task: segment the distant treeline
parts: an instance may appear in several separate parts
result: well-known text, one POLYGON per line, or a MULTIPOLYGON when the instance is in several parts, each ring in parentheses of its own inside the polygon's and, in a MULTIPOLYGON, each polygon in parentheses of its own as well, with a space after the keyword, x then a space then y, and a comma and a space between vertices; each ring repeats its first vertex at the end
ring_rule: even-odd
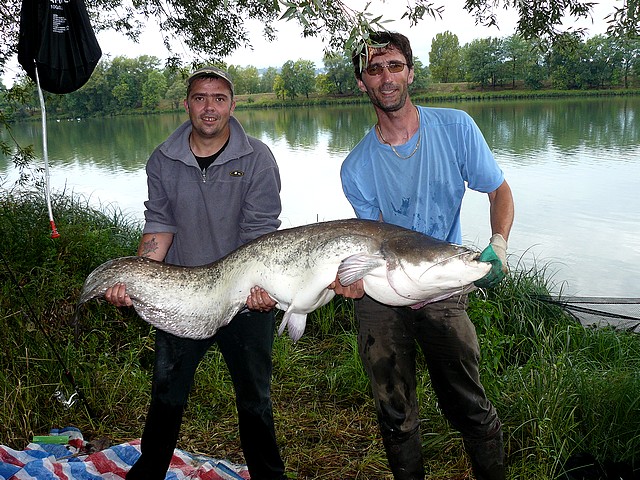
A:
MULTIPOLYGON (((427 65, 415 58, 415 80, 411 87, 412 91, 427 91, 445 83, 465 82, 483 89, 517 88, 536 91, 547 87, 556 90, 576 90, 638 87, 640 75, 640 39, 625 39, 600 35, 585 39, 576 33, 562 34, 550 45, 524 39, 517 35, 501 38, 481 38, 460 46, 457 35, 445 31, 434 38, 427 65)), ((160 58, 145 55, 135 58, 121 56, 101 61, 87 84, 78 91, 64 95, 47 95, 47 113, 61 117, 76 117, 181 109, 185 93, 186 68, 163 67, 160 58)), ((221 65, 229 70, 234 79, 236 94, 245 96, 248 103, 256 102, 264 93, 281 102, 290 102, 315 96, 335 96, 362 95, 357 87, 350 58, 346 56, 325 56, 321 67, 308 60, 289 60, 281 66, 259 70, 253 66, 221 65)), ((17 82, 16 87, 28 93, 16 110, 17 117, 29 116, 39 110, 38 96, 34 86, 27 77, 17 82)))

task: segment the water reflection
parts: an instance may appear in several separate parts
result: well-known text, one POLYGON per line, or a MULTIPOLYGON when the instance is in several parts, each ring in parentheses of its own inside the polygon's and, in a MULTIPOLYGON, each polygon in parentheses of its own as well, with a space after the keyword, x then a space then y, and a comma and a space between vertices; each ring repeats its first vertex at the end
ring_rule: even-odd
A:
MULTIPOLYGON (((460 107, 473 117, 485 135, 512 187, 516 203, 516 219, 510 241, 513 264, 521 258, 527 264, 549 265, 555 271, 554 280, 566 293, 599 296, 639 296, 637 285, 640 274, 640 218, 640 196, 637 191, 640 174, 640 97, 474 102, 432 105, 460 107)), ((339 168, 345 156, 372 126, 375 116, 369 104, 348 106, 261 110, 237 110, 236 115, 247 131, 269 145, 279 163, 282 177, 283 227, 331 219, 353 217, 353 213, 342 192, 339 179, 339 168)), ((186 114, 172 114, 49 122, 49 151, 52 188, 83 194, 97 204, 114 203, 126 213, 141 219, 146 192, 144 168, 149 153, 187 118, 186 114)), ((487 195, 469 192, 463 204, 463 239, 482 248, 490 238, 487 195)), ((12 133, 22 145, 34 144, 37 152, 42 150, 40 122, 16 124, 12 133)), ((15 174, 6 158, 0 157, 0 174, 5 180, 15 174)))
MULTIPOLYGON (((476 120, 495 152, 503 152, 518 155, 553 148, 564 154, 570 154, 584 148, 621 150, 640 143, 640 130, 637 119, 639 101, 637 97, 605 97, 603 98, 507 101, 501 102, 480 102, 465 104, 463 108, 476 120)), ((570 156, 565 156, 565 160, 576 160, 570 156)))
POLYGON ((316 149, 319 143, 326 144, 328 151, 335 153, 344 153, 349 151, 362 137, 371 126, 374 118, 373 112, 369 106, 357 106, 327 107, 313 107, 301 109, 249 110, 239 110, 234 114, 241 122, 249 134, 273 142, 284 139, 291 148, 316 149), (325 133, 325 138, 319 138, 325 133))
MULTIPOLYGON (((603 97, 603 98, 474 102, 463 102, 451 104, 434 104, 433 106, 451 106, 465 110, 473 117, 496 153, 518 156, 521 163, 537 162, 539 158, 527 154, 556 148, 561 154, 574 153, 582 149, 607 149, 613 152, 626 153, 628 147, 640 144, 640 131, 638 113, 640 100, 636 97, 603 97)), ((49 154, 62 165, 78 161, 91 161, 101 165, 115 165, 126 170, 135 169, 148 158, 152 147, 162 142, 188 116, 178 113, 148 116, 107 117, 99 119, 48 121, 49 154)), ((316 107, 293 109, 237 110, 235 115, 242 123, 248 133, 272 143, 284 139, 290 148, 316 150, 321 143, 332 153, 344 153, 349 151, 371 127, 375 118, 372 108, 367 105, 346 105, 333 107, 316 107)), ((42 151, 40 122, 25 122, 16 126, 14 133, 19 143, 35 145, 37 151, 42 151)), ((6 159, 0 156, 0 168, 6 172, 6 159)), ((629 155, 622 155, 621 159, 628 160, 629 155)))

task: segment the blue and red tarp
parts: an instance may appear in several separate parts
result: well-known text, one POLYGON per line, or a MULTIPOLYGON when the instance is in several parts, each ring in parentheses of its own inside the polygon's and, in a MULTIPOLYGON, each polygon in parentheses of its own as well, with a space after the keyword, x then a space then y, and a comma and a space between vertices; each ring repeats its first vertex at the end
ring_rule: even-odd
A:
MULTIPOLYGON (((0 445, 0 480, 122 480, 140 455, 140 439, 111 447, 94 453, 84 454, 89 448, 79 429, 72 427, 61 429, 52 429, 49 436, 69 436, 67 444, 39 443, 29 443, 24 450, 19 451, 0 445)), ((237 465, 227 461, 199 455, 194 455, 176 448, 165 480, 246 480, 250 478, 246 466, 237 465)))

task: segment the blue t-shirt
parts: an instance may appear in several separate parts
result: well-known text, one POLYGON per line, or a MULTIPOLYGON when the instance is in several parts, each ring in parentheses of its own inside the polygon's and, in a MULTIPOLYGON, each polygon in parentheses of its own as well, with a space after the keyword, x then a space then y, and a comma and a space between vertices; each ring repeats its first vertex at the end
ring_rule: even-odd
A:
POLYGON ((460 244, 462 240, 460 221, 461 203, 467 186, 476 191, 488 193, 497 189, 504 180, 504 174, 497 164, 481 132, 471 117, 464 111, 447 108, 418 107, 420 115, 420 129, 406 144, 394 147, 401 156, 405 157, 411 154, 420 138, 420 144, 414 155, 406 159, 399 158, 388 145, 380 142, 372 128, 346 158, 340 171, 344 193, 351 204, 358 218, 378 220, 381 216, 383 221, 421 232, 440 239, 460 244))

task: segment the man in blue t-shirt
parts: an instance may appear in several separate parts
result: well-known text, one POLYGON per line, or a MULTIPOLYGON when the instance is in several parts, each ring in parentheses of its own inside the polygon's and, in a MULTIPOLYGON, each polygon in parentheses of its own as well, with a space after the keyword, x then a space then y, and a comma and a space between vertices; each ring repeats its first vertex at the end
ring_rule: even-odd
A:
MULTIPOLYGON (((377 123, 345 159, 341 171, 343 190, 358 217, 392 223, 454 243, 461 243, 460 210, 466 187, 489 194, 491 239, 480 259, 493 263, 491 272, 475 284, 480 287, 492 287, 505 277, 507 240, 513 220, 514 209, 511 191, 482 134, 470 116, 459 109, 414 107, 407 91, 414 78, 411 46, 405 35, 389 32, 372 32, 368 49, 352 56, 359 88, 369 96, 377 116, 377 123)), ((416 394, 416 355, 418 344, 426 359, 431 381, 444 415, 461 434, 477 480, 501 480, 505 479, 504 454, 501 424, 495 409, 486 396, 479 377, 479 346, 474 327, 466 313, 467 297, 463 295, 419 307, 391 307, 380 304, 364 294, 361 281, 342 287, 337 279, 331 286, 339 294, 356 299, 356 315, 359 325, 358 341, 360 355, 371 382, 380 428, 390 467, 396 480, 423 480, 425 475, 421 449, 420 424, 416 394)))

